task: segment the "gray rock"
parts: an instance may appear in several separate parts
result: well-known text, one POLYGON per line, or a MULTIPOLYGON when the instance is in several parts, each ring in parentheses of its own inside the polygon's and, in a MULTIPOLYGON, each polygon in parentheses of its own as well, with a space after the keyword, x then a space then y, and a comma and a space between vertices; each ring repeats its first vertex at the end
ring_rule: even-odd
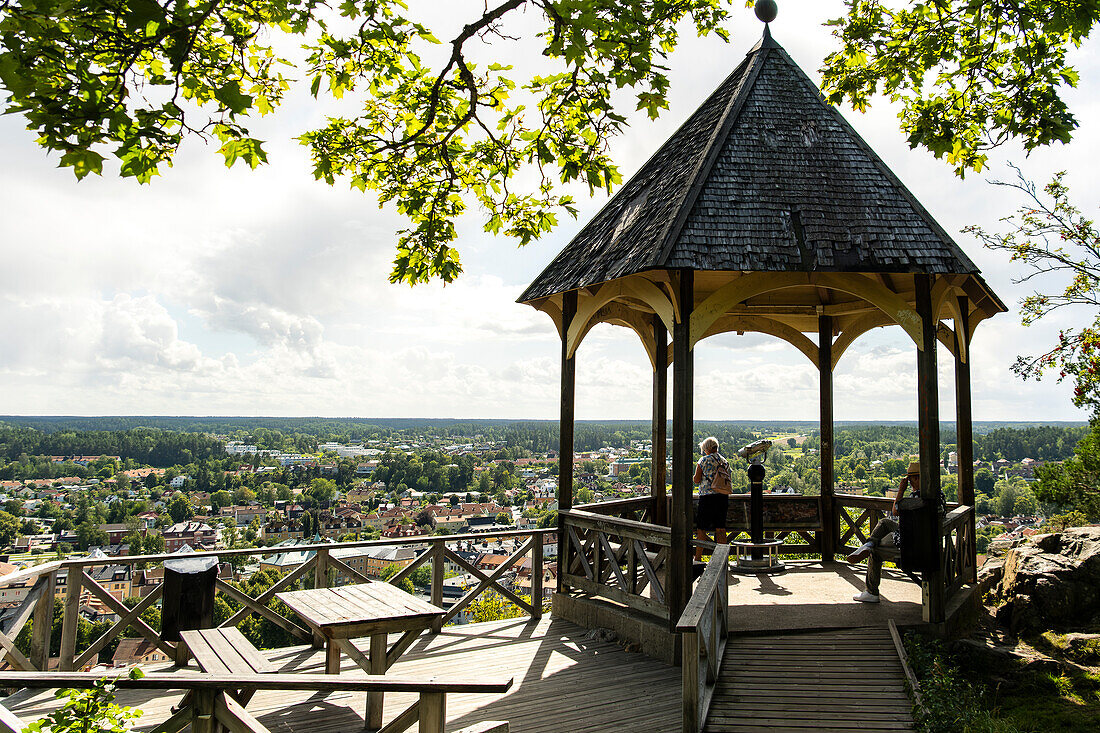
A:
POLYGON ((1006 624, 1011 632, 1017 634, 1085 625, 1100 613, 1100 527, 1083 527, 1052 534, 1034 536, 1032 541, 1012 548, 1005 555, 1002 577, 996 595, 1003 604, 997 611, 998 621, 1006 624))

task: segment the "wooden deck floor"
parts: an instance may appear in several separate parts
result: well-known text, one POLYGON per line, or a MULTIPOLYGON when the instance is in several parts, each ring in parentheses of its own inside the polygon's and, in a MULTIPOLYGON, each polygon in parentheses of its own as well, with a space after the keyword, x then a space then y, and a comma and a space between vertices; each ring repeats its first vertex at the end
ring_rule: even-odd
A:
MULTIPOLYGON (((565 621, 548 617, 536 623, 525 619, 444 628, 440 635, 423 635, 387 674, 406 677, 474 677, 486 674, 514 676, 513 690, 503 696, 458 694, 446 696, 448 731, 486 720, 508 720, 513 731, 531 733, 595 732, 620 730, 661 732, 680 730, 680 670, 624 649, 616 643, 595 641, 589 631, 565 621)), ((274 732, 332 733, 363 730, 364 694, 314 695, 304 692, 259 692, 248 705, 248 710, 274 732)), ((118 702, 144 710, 139 730, 148 730, 165 719, 180 696, 123 690, 118 702)), ((284 671, 324 672, 324 653, 304 646, 265 652, 284 671)), ((4 703, 28 723, 57 707, 51 690, 34 693, 21 692, 4 703)), ((413 701, 411 694, 387 695, 384 723, 413 701)), ((341 675, 361 675, 360 669, 345 659, 341 675)))
POLYGON ((729 591, 729 627, 732 634, 863 627, 885 628, 891 618, 900 628, 922 624, 921 588, 897 570, 884 568, 880 591, 882 601, 877 604, 865 604, 853 600, 853 596, 863 591, 865 566, 838 562, 825 567, 818 561, 787 561, 787 572, 774 575, 732 575, 729 591))
POLYGON ((813 731, 832 733, 855 730, 877 732, 912 730, 913 720, 902 669, 888 627, 884 626, 831 632, 769 636, 746 636, 729 640, 705 728, 706 733, 767 733, 813 731))

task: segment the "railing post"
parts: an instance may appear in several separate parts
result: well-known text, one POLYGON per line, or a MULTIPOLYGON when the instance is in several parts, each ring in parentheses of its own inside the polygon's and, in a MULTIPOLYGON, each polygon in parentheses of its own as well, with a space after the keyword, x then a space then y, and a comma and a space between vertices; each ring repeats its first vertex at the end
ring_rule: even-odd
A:
POLYGON ((445 721, 445 694, 441 692, 421 692, 419 698, 419 724, 418 729, 419 733, 444 733, 445 721))
POLYGON ((50 654, 50 643, 52 631, 54 600, 56 581, 56 571, 44 576, 45 584, 43 595, 38 600, 34 610, 32 622, 32 635, 30 661, 41 671, 48 671, 48 662, 50 654))
MULTIPOLYGON (((314 568, 314 588, 328 588, 328 550, 325 548, 319 548, 316 552, 316 562, 314 568)), ((313 648, 321 648, 325 643, 325 638, 320 632, 315 630, 313 633, 313 648)))
MULTIPOLYGON (((443 540, 433 542, 432 550, 431 604, 442 608, 443 600, 444 572, 445 568, 445 545, 443 540)), ((442 617, 433 622, 432 633, 439 633, 442 628, 442 617)))
POLYGON ((700 730, 699 709, 699 641, 697 632, 684 632, 682 636, 682 726, 683 733, 695 733, 700 730))
POLYGON ((532 537, 531 562, 531 601, 533 609, 532 618, 540 620, 542 616, 543 590, 543 535, 535 533, 532 537))
POLYGON ((76 641, 78 626, 80 597, 82 592, 83 567, 77 564, 68 566, 66 581, 66 593, 60 645, 59 671, 73 671, 74 661, 76 653, 76 641))

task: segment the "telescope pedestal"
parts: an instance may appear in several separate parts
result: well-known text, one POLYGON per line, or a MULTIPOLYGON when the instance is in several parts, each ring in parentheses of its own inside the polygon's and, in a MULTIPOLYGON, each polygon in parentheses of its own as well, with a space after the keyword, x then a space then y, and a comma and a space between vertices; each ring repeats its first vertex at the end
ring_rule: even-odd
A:
POLYGON ((778 540, 765 540, 763 526, 763 480, 767 471, 762 463, 754 462, 749 465, 748 474, 750 485, 750 542, 736 541, 732 543, 737 552, 737 562, 730 567, 730 571, 739 574, 772 574, 785 571, 786 567, 778 560, 778 550, 782 542, 778 540))

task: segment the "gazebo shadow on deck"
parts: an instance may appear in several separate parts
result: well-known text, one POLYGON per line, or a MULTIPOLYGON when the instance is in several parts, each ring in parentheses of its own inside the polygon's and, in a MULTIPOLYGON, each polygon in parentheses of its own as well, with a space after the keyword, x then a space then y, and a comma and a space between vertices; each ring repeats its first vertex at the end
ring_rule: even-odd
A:
POLYGON ((785 561, 788 571, 774 575, 732 575, 729 589, 729 627, 732 634, 763 632, 805 631, 870 626, 883 626, 891 619, 900 626, 922 624, 922 589, 897 570, 883 569, 880 604, 868 604, 855 601, 852 597, 864 589, 864 565, 851 565, 841 562, 825 565, 818 560, 785 561))

